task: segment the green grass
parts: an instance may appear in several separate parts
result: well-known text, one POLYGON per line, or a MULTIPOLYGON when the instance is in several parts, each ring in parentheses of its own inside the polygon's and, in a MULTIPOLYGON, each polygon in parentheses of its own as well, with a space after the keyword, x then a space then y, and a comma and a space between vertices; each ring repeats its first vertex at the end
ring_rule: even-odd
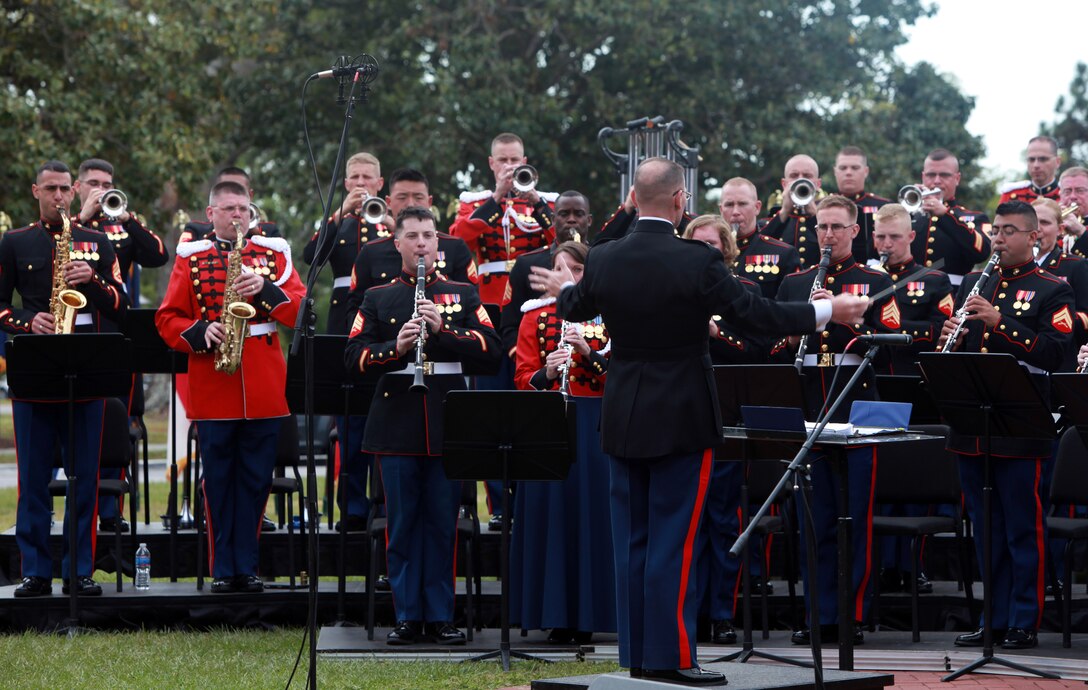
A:
MULTIPOLYGON (((72 638, 30 633, 0 637, 0 675, 7 687, 34 688, 93 688, 232 688, 285 688, 304 632, 300 629, 284 629, 269 631, 242 631, 220 630, 204 633, 152 632, 124 633, 89 633, 72 638)), ((318 685, 323 688, 488 690, 527 684, 533 679, 610 672, 619 668, 613 663, 568 662, 549 664, 514 661, 511 672, 505 674, 497 662, 465 664, 436 661, 318 660, 318 685)), ((291 687, 305 688, 306 653, 291 687)))

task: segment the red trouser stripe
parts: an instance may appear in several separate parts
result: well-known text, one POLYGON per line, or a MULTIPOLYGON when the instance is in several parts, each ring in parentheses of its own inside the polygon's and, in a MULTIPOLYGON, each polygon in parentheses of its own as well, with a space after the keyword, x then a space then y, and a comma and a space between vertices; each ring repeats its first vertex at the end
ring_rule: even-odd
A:
POLYGON ((864 621, 864 605, 865 595, 872 568, 872 532, 875 483, 878 459, 875 445, 871 450, 872 456, 872 467, 868 500, 868 504, 865 522, 866 537, 865 542, 865 566, 863 576, 857 588, 855 603, 855 621, 864 621))
POLYGON ((1036 577, 1037 616, 1034 629, 1038 630, 1042 621, 1045 593, 1045 555, 1043 513, 1039 491, 1042 468, 1042 458, 1035 458, 1035 473, 1033 491, 1035 517, 1034 522, 1037 552, 1036 557, 1037 570, 1036 577))
POLYGON ((677 606, 677 616, 680 669, 691 668, 693 663, 691 658, 689 637, 684 620, 684 612, 685 596, 694 553, 694 545, 699 525, 702 509, 709 484, 709 480, 713 463, 713 449, 706 449, 703 454, 699 477, 699 483, 687 532, 684 543, 682 558, 682 565, 677 606))

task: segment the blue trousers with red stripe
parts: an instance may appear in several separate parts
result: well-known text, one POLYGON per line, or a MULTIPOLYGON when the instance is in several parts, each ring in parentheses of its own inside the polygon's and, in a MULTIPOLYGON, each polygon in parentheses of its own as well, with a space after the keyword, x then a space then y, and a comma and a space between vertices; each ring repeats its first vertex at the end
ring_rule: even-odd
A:
MULTIPOLYGON (((996 629, 1019 628, 1037 630, 1041 621, 1044 595, 1044 566, 1045 520, 1038 492, 1041 480, 1042 458, 993 458, 992 463, 992 541, 991 564, 992 568, 991 597, 993 608, 992 626, 996 629)), ((983 514, 982 492, 984 481, 984 458, 959 454, 959 469, 967 510, 974 527, 974 540, 978 562, 983 564, 983 514)))
POLYGON ((373 465, 373 455, 361 451, 366 421, 366 416, 337 416, 336 421, 340 446, 340 472, 348 477, 342 488, 346 501, 345 515, 366 518, 369 512, 369 503, 367 481, 373 465), (343 441, 347 436, 346 447, 343 441))
MULTIPOLYGON (((739 513, 744 466, 743 462, 717 461, 713 467, 709 489, 706 500, 699 561, 698 589, 700 602, 699 611, 705 611, 711 621, 730 620, 734 618, 736 600, 738 592, 742 559, 731 557, 729 553, 739 533, 740 519, 739 513)), ((758 550, 752 549, 753 559, 761 558, 758 550)))
POLYGON ((690 668, 696 664, 696 563, 700 524, 713 464, 713 450, 644 459, 611 458, 610 492, 617 581, 617 608, 620 666, 662 670, 690 668))
MULTIPOLYGON (((77 528, 76 576, 90 576, 94 573, 95 525, 97 506, 98 473, 104 406, 102 399, 74 404, 74 448, 69 448, 68 408, 66 403, 37 403, 14 401, 12 405, 18 469, 18 489, 16 539, 21 556, 22 575, 51 579, 53 574, 52 557, 48 546, 52 504, 47 486, 52 478, 55 446, 59 441, 65 468, 74 468, 76 476, 77 528)), ((62 562, 62 577, 68 577, 70 564, 69 541, 70 517, 66 511, 64 522, 64 558, 62 562)))
MULTIPOLYGON (((811 463, 812 492, 811 500, 817 551, 817 590, 820 626, 839 623, 838 590, 838 529, 840 485, 840 465, 828 459, 816 456, 811 463)), ((848 613, 856 621, 866 620, 870 598, 867 591, 872 568, 871 555, 872 529, 872 487, 877 461, 874 447, 847 450, 846 459, 848 476, 849 516, 852 520, 852 583, 854 595, 854 610, 848 613)), ((810 587, 807 558, 802 556, 801 561, 806 603, 814 588, 810 587)), ((806 544, 808 525, 797 499, 799 523, 801 527, 802 549, 806 544)))
POLYGON ((279 432, 283 420, 279 418, 248 420, 205 420, 196 422, 201 456, 205 502, 207 513, 210 567, 214 579, 257 574, 259 561, 258 541, 262 517, 271 486, 279 432))
POLYGON ((441 457, 380 455, 379 460, 388 516, 386 553, 389 577, 397 621, 445 622, 453 620, 456 540, 456 523, 462 483, 448 480, 443 469, 441 457))

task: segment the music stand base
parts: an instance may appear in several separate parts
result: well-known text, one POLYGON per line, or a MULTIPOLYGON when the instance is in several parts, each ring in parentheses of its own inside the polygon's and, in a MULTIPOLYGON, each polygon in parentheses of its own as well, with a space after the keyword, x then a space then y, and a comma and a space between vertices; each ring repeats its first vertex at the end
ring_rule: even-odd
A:
POLYGON ((722 662, 728 662, 745 663, 754 657, 771 661, 788 664, 804 668, 813 668, 813 663, 803 661, 758 650, 752 647, 746 647, 735 652, 702 662, 706 664, 722 662))
POLYGON ((504 643, 500 645, 500 649, 496 650, 464 660, 464 662, 475 662, 488 660, 497 658, 501 659, 503 670, 509 672, 511 666, 510 661, 512 658, 521 660, 551 663, 551 661, 547 659, 522 652, 511 650, 508 643, 504 643))
POLYGON ((1035 675, 1047 679, 1060 679, 1059 675, 1034 669, 1026 665, 1006 659, 989 655, 983 655, 983 656, 964 667, 942 678, 942 682, 950 682, 955 680, 966 674, 974 672, 984 666, 991 663, 999 665, 1028 674, 1035 675))

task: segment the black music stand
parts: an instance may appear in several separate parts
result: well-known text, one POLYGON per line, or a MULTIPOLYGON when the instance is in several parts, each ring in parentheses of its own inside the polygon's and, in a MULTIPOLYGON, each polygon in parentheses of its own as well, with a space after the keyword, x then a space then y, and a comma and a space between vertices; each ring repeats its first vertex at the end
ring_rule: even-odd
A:
MULTIPOLYGON (((170 489, 167 512, 164 518, 170 529, 169 552, 171 582, 177 580, 176 565, 177 533, 177 482, 176 423, 177 412, 175 403, 177 374, 186 373, 188 368, 188 356, 169 347, 162 338, 154 322, 156 309, 129 309, 120 329, 132 342, 132 367, 135 372, 146 374, 170 374, 170 440, 174 441, 169 450, 170 470, 170 489)), ((146 444, 143 459, 145 524, 150 524, 149 471, 149 459, 146 444)))
POLYGON ((912 404, 910 426, 926 424, 941 424, 940 413, 934 400, 925 386, 925 382, 920 376, 906 375, 876 375, 876 382, 877 389, 880 400, 885 401, 905 402, 912 404))
POLYGON ((1067 424, 1076 428, 1083 441, 1088 445, 1088 376, 1078 373, 1059 373, 1051 375, 1050 380, 1052 397, 1058 404, 1063 419, 1067 424))
POLYGON ((68 454, 65 472, 68 482, 64 519, 69 522, 69 575, 70 619, 66 627, 71 635, 77 631, 79 619, 77 581, 79 577, 77 562, 78 541, 77 476, 71 454, 74 444, 74 405, 77 399, 96 399, 126 396, 131 388, 132 367, 131 344, 119 333, 90 333, 86 334, 70 334, 59 337, 48 335, 19 335, 14 337, 8 346, 9 369, 8 374, 9 384, 14 398, 38 401, 66 402, 68 414, 68 454))
MULTIPOLYGON (((782 406, 804 409, 804 398, 800 375, 794 366, 788 365, 721 365, 713 367, 723 424, 727 426, 735 426, 741 423, 741 408, 747 406, 782 406)), ((742 547, 743 634, 741 650, 712 659, 707 662, 734 661, 744 663, 755 657, 811 668, 811 664, 787 657, 756 650, 753 643, 750 564, 751 552, 750 544, 746 541, 742 547)), ((740 490, 741 530, 749 525, 749 492, 748 477, 752 463, 751 441, 741 441, 744 468, 740 490)), ((769 579, 764 572, 764 582, 769 579)))
POLYGON ((503 506, 500 559, 501 579, 501 648, 466 660, 475 662, 500 657, 504 671, 509 671, 511 657, 544 662, 541 658, 510 649, 509 594, 510 486, 511 480, 528 481, 564 480, 573 459, 574 438, 573 418, 566 415, 566 404, 561 393, 532 391, 453 391, 448 394, 444 406, 443 466, 448 479, 468 481, 503 480, 503 506), (479 424, 480 419, 490 420, 488 425, 479 424))
MULTIPOLYGON (((336 335, 315 335, 312 339, 314 369, 311 383, 314 395, 312 414, 349 417, 364 415, 368 412, 376 386, 376 377, 370 377, 361 381, 353 381, 345 372, 344 351, 348 336, 336 335)), ((305 369, 302 352, 288 356, 287 369, 286 398, 292 414, 306 414, 305 399, 306 392, 305 369)), ((347 625, 345 601, 346 593, 346 560, 347 530, 341 529, 338 539, 338 555, 337 626, 347 625)), ((347 474, 343 472, 343 456, 342 452, 339 499, 342 528, 347 500, 345 495, 347 474)), ((350 448, 346 424, 338 441, 342 449, 350 448)), ((332 466, 331 457, 326 459, 326 471, 331 478, 332 466)), ((300 525, 309 524, 304 515, 300 516, 300 525)), ((331 507, 329 513, 330 528, 333 517, 331 507)))
POLYGON ((982 493, 983 529, 983 649, 981 658, 941 679, 951 681, 991 663, 1047 678, 1059 678, 1057 675, 1033 669, 1023 664, 994 656, 992 621, 992 466, 991 443, 994 436, 1053 442, 1055 435, 1053 419, 1046 403, 1026 372, 1011 354, 953 353, 919 353, 919 365, 942 415, 955 435, 982 437, 984 452, 984 476, 982 493))

